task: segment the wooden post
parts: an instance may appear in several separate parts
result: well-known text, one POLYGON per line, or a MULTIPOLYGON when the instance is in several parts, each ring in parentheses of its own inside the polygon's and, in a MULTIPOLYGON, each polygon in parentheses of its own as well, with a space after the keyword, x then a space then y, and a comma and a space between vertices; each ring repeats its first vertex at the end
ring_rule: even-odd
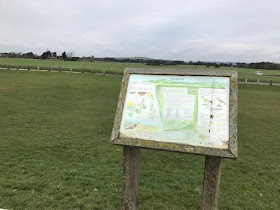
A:
POLYGON ((221 157, 207 156, 205 158, 205 170, 203 188, 202 206, 201 207, 202 210, 216 210, 218 205, 218 198, 220 181, 221 171, 221 163, 222 159, 221 157))
POLYGON ((128 146, 124 146, 123 149, 123 184, 122 205, 122 210, 137 210, 138 206, 138 193, 139 179, 140 157, 140 148, 138 147, 128 146))
POLYGON ((70 67, 70 72, 72 72, 72 67, 70 67))
POLYGON ((247 83, 247 78, 245 78, 245 83, 247 83))
POLYGON ((258 85, 260 83, 260 79, 258 79, 257 81, 258 85))
POLYGON ((103 75, 105 75, 105 70, 103 70, 103 75))
POLYGON ((38 67, 37 65, 37 71, 41 70, 40 69, 39 65, 38 67))
POLYGON ((17 65, 17 70, 19 70, 19 67, 17 65))

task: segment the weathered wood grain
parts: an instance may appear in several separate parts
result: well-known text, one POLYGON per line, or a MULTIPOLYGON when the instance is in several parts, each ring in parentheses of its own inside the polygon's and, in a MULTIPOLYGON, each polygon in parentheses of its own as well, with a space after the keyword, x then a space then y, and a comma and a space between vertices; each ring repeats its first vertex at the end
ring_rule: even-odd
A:
POLYGON ((122 209, 125 210, 136 210, 138 207, 138 193, 139 179, 140 157, 140 147, 124 146, 123 149, 123 182, 122 209))
POLYGON ((221 157, 207 156, 205 158, 205 170, 203 188, 203 192, 201 209, 204 210, 216 210, 218 205, 218 200, 219 190, 221 171, 221 163, 222 159, 221 157))

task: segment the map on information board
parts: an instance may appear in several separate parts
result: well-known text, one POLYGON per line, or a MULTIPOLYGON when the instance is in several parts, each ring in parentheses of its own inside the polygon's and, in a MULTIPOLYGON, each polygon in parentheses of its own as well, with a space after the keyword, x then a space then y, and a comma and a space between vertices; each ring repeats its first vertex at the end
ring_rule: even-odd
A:
POLYGON ((161 75, 152 75, 130 74, 120 128, 120 137, 127 138, 131 138, 156 141, 177 143, 190 145, 224 149, 228 149, 229 133, 229 77, 201 76, 183 76, 161 75))

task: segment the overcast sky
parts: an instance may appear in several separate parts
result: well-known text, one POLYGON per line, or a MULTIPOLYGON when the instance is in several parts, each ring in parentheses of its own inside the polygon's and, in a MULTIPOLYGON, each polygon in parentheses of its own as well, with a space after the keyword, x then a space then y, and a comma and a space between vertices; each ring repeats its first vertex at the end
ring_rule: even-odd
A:
POLYGON ((40 55, 48 49, 59 53, 73 51, 76 56, 115 57, 144 57, 190 61, 214 61, 251 62, 268 61, 280 63, 280 0, 274 0, 167 0, 83 0, 0 0, 0 52, 33 52, 40 55))

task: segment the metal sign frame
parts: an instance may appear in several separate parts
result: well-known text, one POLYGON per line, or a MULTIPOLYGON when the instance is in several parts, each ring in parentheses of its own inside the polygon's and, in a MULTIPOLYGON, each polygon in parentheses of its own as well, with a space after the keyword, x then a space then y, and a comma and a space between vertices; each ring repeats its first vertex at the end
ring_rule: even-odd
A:
POLYGON ((154 69, 132 68, 126 68, 124 72, 122 82, 116 114, 112 133, 111 138, 111 142, 118 145, 131 146, 146 148, 189 153, 210 156, 215 156, 229 158, 237 158, 237 110, 238 78, 236 71, 218 70, 190 69, 154 69), (196 146, 184 144, 168 142, 164 142, 131 138, 120 138, 120 128, 127 90, 128 86, 129 78, 130 74, 153 75, 187 76, 224 77, 228 77, 230 82, 229 87, 229 138, 228 149, 223 149, 208 147, 200 146, 196 146))

